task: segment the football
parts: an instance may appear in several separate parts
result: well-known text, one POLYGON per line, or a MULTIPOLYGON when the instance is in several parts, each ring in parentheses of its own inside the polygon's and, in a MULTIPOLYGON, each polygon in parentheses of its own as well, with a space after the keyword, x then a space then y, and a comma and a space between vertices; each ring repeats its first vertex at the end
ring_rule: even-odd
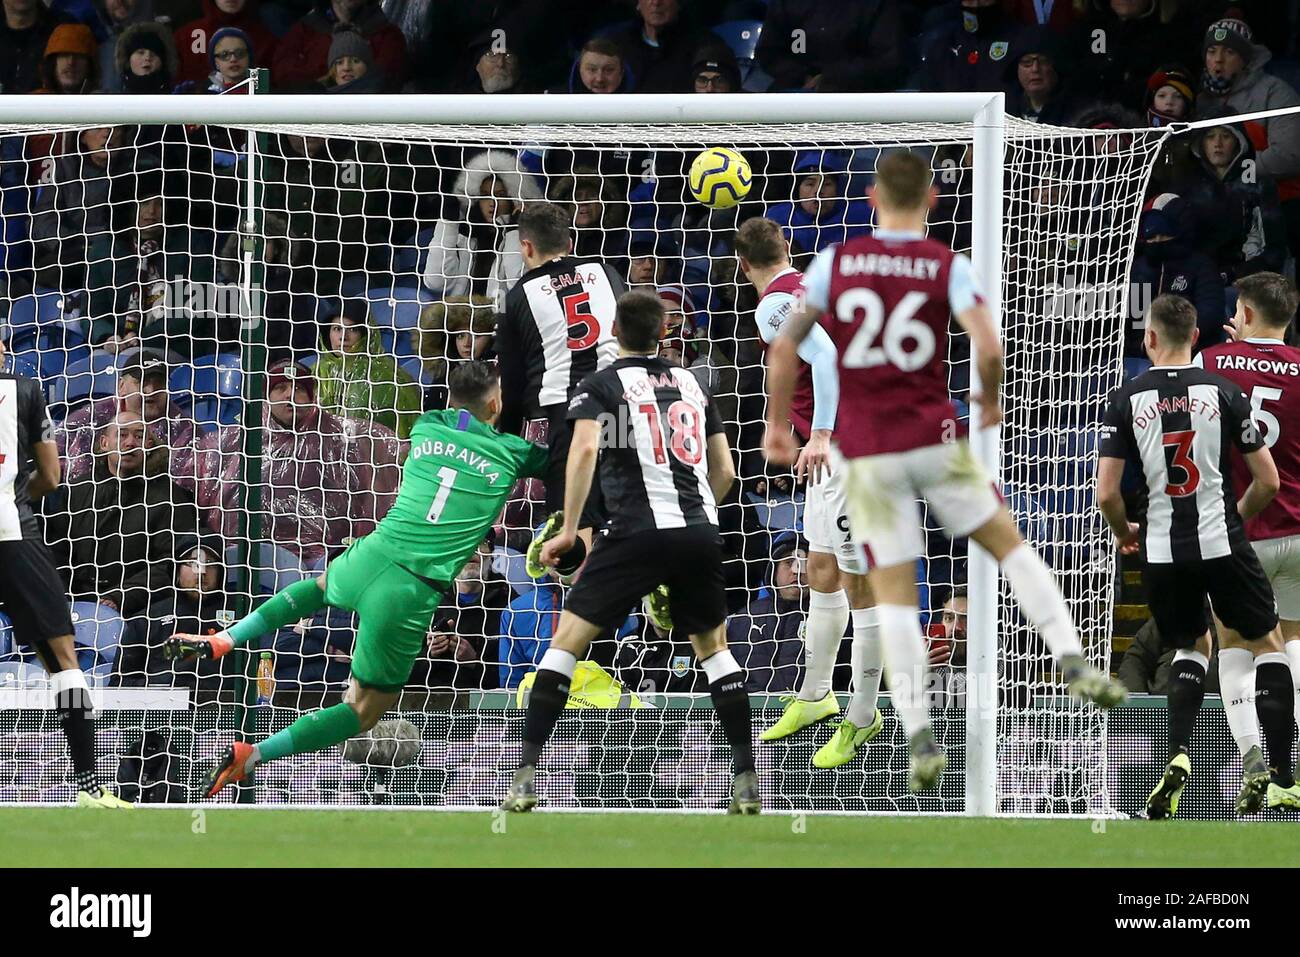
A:
POLYGON ((715 147, 703 151, 696 156, 689 171, 688 183, 691 194, 699 202, 713 209, 725 209, 735 206, 745 198, 752 186, 752 172, 749 164, 743 155, 731 149, 715 147))

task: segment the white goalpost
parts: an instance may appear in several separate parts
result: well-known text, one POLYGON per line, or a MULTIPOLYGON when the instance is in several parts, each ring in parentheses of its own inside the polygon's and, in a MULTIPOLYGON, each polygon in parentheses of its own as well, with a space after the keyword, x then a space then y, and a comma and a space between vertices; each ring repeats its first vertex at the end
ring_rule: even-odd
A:
MULTIPOLYGON (((1061 130, 1006 117, 1003 94, 902 94, 531 96, 125 96, 0 98, 0 129, 14 214, 30 222, 29 235, 8 247, 0 305, 14 339, 15 370, 40 377, 88 482, 109 482, 98 446, 114 412, 93 411, 144 353, 164 363, 173 408, 145 423, 169 454, 164 471, 194 501, 199 527, 176 532, 177 551, 215 540, 227 618, 283 583, 314 573, 391 503, 409 417, 436 405, 463 336, 472 356, 491 330, 480 327, 516 276, 506 207, 541 197, 571 204, 585 246, 634 275, 641 262, 662 295, 681 295, 683 361, 723 399, 743 487, 731 519, 733 618, 746 622, 757 730, 775 715, 776 696, 793 688, 801 668, 769 554, 796 531, 799 492, 760 461, 762 362, 744 280, 728 250, 736 212, 703 210, 682 188, 692 154, 707 146, 731 146, 752 161, 756 180, 744 215, 789 205, 796 238, 869 227, 858 206, 880 150, 908 146, 931 158, 940 195, 931 232, 971 256, 1006 344, 1005 426, 970 430, 975 456, 998 481, 1028 540, 1054 567, 1092 663, 1109 668, 1116 557, 1090 494, 1097 430, 1107 391, 1120 383, 1129 267, 1145 183, 1168 130, 1061 130), (264 404, 266 356, 307 360, 324 415, 284 427, 264 404), (239 288, 241 315, 174 302, 172 264, 184 263, 186 289, 239 288), (330 357, 329 328, 359 308, 364 360, 330 357), (808 153, 833 189, 802 214, 795 170, 808 153), (151 234, 142 209, 155 197, 162 228, 151 234), (175 409, 198 424, 187 439, 175 409)), ((969 597, 965 664, 936 669, 955 681, 936 691, 939 737, 955 758, 944 788, 922 799, 906 793, 906 744, 891 716, 866 765, 812 773, 807 759, 826 732, 760 749, 760 775, 772 809, 990 814, 1111 814, 1105 717, 1069 702, 1044 649, 1020 617, 988 554, 934 537, 918 575, 935 644, 942 645, 941 601, 964 583, 969 597)), ((521 488, 465 591, 451 597, 449 653, 431 651, 398 710, 419 731, 423 749, 408 767, 347 763, 336 754, 296 757, 259 769, 258 803, 356 805, 385 799, 414 806, 487 807, 503 794, 521 726, 511 659, 526 669, 522 614, 537 584, 519 580, 519 545, 539 518, 537 489, 521 488)), ((148 648, 163 609, 183 614, 167 583, 150 582, 136 599, 96 571, 83 523, 66 497, 48 526, 88 627, 89 662, 108 695, 129 702, 135 688, 188 688, 184 710, 127 704, 101 721, 100 760, 110 783, 137 742, 161 741, 181 795, 201 764, 237 732, 261 736, 342 689, 350 623, 325 617, 266 643, 275 690, 261 703, 253 667, 174 677, 148 648)), ((540 779, 544 799, 562 808, 706 810, 723 800, 722 742, 703 696, 688 689, 693 662, 672 649, 653 676, 645 663, 663 643, 640 621, 632 641, 603 665, 644 707, 587 707, 565 716, 540 779)), ((67 800, 53 718, 0 697, 0 733, 16 758, 0 776, 0 803, 67 800)), ((979 385, 964 337, 954 330, 949 384, 962 409, 979 385)), ((0 677, 12 692, 38 679, 15 647, 0 646, 0 677)))

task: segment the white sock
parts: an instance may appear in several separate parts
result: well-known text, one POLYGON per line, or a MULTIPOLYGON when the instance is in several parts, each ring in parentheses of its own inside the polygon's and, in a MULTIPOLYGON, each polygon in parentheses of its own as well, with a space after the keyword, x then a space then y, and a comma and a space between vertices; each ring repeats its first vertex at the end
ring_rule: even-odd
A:
POLYGON ((1289 662, 1296 696, 1295 701, 1295 713, 1298 724, 1300 721, 1300 640, 1285 642, 1284 649, 1289 662))
POLYGON ((571 680, 576 669, 577 660, 575 655, 569 652, 551 647, 547 648, 538 664, 538 670, 551 670, 558 673, 571 680))
POLYGON ((906 730, 909 740, 919 731, 930 726, 925 692, 926 652, 920 627, 918 607, 881 604, 876 606, 881 643, 883 648, 893 706, 906 730))
POLYGON ((805 633, 804 677, 798 696, 803 701, 819 701, 831 691, 833 672, 840 645, 846 632, 850 615, 849 601, 841 588, 834 592, 827 593, 811 590, 805 633))
POLYGON ((251 752, 244 765, 244 773, 247 774, 252 771, 255 766, 262 760, 260 749, 257 745, 254 745, 251 752))
POLYGON ((1231 732, 1243 757, 1250 748, 1261 746, 1261 735, 1254 703, 1255 679, 1255 660, 1253 654, 1245 648, 1222 648, 1218 652, 1220 686, 1223 706, 1231 732))
POLYGON ((874 608, 852 609, 851 615, 853 623, 852 657, 853 693, 848 707, 846 719, 857 727, 866 727, 875 716, 883 663, 883 651, 879 631, 878 613, 874 608))
POLYGON ((741 672, 742 670, 729 649, 724 649, 702 660, 700 664, 706 676, 707 682, 711 685, 732 674, 741 672))
POLYGON ((1001 564, 1001 568, 1026 618, 1036 627, 1052 655, 1059 661, 1064 656, 1082 654, 1082 647, 1068 609, 1052 572, 1028 544, 1022 544, 1007 555, 1001 564))

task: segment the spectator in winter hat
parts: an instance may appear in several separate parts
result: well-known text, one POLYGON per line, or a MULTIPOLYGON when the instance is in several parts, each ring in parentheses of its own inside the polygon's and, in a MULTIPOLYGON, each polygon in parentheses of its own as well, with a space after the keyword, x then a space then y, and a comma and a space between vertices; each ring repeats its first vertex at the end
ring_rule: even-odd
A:
MULTIPOLYGON (((118 56, 118 42, 128 29, 138 24, 155 22, 154 0, 97 0, 94 4, 94 20, 86 19, 99 43, 98 58, 101 68, 100 87, 106 91, 121 92, 119 85, 122 69, 118 56)), ((170 43, 171 31, 165 24, 158 24, 170 43)), ((168 75, 173 78, 178 74, 174 64, 168 75)))
MULTIPOLYGON (((1227 18, 1211 24, 1204 37, 1202 86, 1196 103, 1198 116, 1225 116, 1261 112, 1300 105, 1300 94, 1283 80, 1265 71, 1272 55, 1267 48, 1254 43, 1250 27, 1242 20, 1227 18)), ((1292 114, 1251 121, 1245 124, 1245 131, 1257 152, 1256 161, 1258 172, 1272 177, 1277 183, 1287 230, 1288 244, 1293 256, 1300 256, 1300 116, 1292 114)))
POLYGON ((179 82, 191 82, 203 89, 207 84, 214 69, 211 60, 211 50, 216 42, 216 34, 224 28, 234 28, 242 32, 251 52, 260 58, 260 64, 269 66, 272 62, 278 41, 262 19, 259 10, 259 0, 202 0, 203 16, 179 27, 174 33, 174 43, 180 58, 179 82))
POLYGON ((490 43, 478 44, 474 63, 474 79, 467 85, 466 92, 491 94, 529 92, 522 87, 521 79, 523 74, 522 59, 519 53, 512 50, 494 50, 490 43))
POLYGON ((733 93, 741 91, 741 75, 735 55, 725 43, 711 43, 697 51, 692 69, 694 93, 733 93))
POLYGON ((169 93, 173 87, 178 61, 169 30, 162 24, 148 22, 132 25, 123 31, 117 41, 115 56, 117 67, 116 88, 125 93, 169 93))
POLYGON ((42 64, 43 87, 37 93, 81 94, 95 92, 99 86, 98 47, 90 28, 81 24, 61 24, 54 29, 47 43, 42 64))
POLYGON ((297 22, 280 41, 273 68, 277 88, 289 91, 315 91, 325 81, 330 69, 330 55, 336 29, 339 24, 351 24, 368 41, 373 57, 371 62, 382 78, 383 92, 398 92, 406 81, 408 70, 407 44, 402 31, 385 16, 379 0, 317 0, 314 9, 297 22))
POLYGON ((381 78, 376 70, 374 56, 370 43, 362 33, 349 24, 340 24, 335 31, 328 55, 329 69, 324 86, 331 92, 382 92, 381 78))
POLYGON ((230 26, 216 31, 212 36, 209 51, 211 66, 209 92, 222 92, 248 80, 253 63, 254 53, 250 37, 243 31, 230 26))
POLYGON ((791 202, 777 204, 768 208, 764 215, 780 224, 800 253, 810 255, 830 245, 868 232, 872 221, 871 208, 864 198, 848 199, 848 156, 838 151, 809 150, 799 154, 794 165, 794 195, 791 202))
POLYGON ((1146 112, 1151 127, 1161 127, 1173 122, 1190 120, 1195 98, 1194 81, 1191 75, 1180 67, 1171 65, 1160 67, 1147 81, 1146 112))

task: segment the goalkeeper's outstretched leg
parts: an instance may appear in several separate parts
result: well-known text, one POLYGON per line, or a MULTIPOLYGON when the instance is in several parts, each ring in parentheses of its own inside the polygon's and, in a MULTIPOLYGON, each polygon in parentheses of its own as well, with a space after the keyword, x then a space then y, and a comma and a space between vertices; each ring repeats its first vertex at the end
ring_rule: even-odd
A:
POLYGON ((288 727, 258 743, 234 742, 207 775, 204 796, 212 797, 231 784, 247 780, 258 763, 291 755, 323 750, 371 729, 396 702, 423 643, 422 631, 405 626, 403 609, 414 608, 417 618, 421 611, 411 593, 418 589, 437 595, 407 573, 376 576, 368 555, 356 561, 367 568, 363 601, 344 600, 356 577, 346 554, 316 580, 303 580, 286 588, 228 629, 211 637, 177 634, 163 645, 167 658, 219 658, 252 640, 315 614, 328 604, 359 611, 360 619, 353 659, 353 673, 342 703, 304 714, 288 727), (327 589, 336 598, 327 602, 327 589))
POLYGON ((290 755, 323 750, 369 730, 397 703, 401 691, 383 691, 362 686, 354 676, 350 680, 343 702, 332 707, 303 714, 290 726, 258 743, 235 742, 227 748, 222 757, 205 777, 205 796, 211 798, 228 785, 247 780, 258 763, 290 755))

